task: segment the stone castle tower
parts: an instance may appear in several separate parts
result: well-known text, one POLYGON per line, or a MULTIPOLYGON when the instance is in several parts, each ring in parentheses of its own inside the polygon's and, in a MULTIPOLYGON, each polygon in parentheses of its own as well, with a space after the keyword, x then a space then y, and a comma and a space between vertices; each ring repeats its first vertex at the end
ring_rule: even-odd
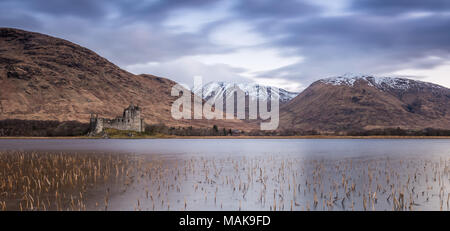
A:
POLYGON ((141 110, 139 106, 134 106, 132 103, 128 108, 124 109, 123 116, 112 119, 98 118, 98 115, 95 116, 91 113, 90 126, 90 134, 96 134, 101 133, 104 129, 109 128, 120 130, 126 130, 140 132, 145 132, 145 126, 144 121, 141 117, 141 110))

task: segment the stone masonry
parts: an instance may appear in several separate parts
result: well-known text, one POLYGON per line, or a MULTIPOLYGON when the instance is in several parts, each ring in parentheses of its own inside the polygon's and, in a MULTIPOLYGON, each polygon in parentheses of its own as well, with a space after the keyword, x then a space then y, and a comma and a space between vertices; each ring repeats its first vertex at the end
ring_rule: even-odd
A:
POLYGON ((141 110, 138 106, 134 106, 132 103, 128 108, 124 109, 123 116, 121 117, 117 117, 114 119, 98 118, 98 115, 95 116, 91 113, 90 126, 90 134, 97 134, 101 133, 105 129, 110 128, 120 130, 124 130, 140 132, 145 132, 145 126, 144 121, 141 117, 141 110))

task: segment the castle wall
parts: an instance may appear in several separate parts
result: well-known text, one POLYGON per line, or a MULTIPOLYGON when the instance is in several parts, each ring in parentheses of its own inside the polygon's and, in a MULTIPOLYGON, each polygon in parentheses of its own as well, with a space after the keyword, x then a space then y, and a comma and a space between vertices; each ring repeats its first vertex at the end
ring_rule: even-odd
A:
POLYGON ((93 118, 91 115, 90 126, 90 130, 89 134, 97 134, 103 131, 103 119, 101 118, 93 118))
POLYGON ((131 119, 117 118, 113 120, 104 119, 103 122, 103 129, 107 128, 111 128, 119 130, 128 130, 140 132, 143 132, 143 125, 141 124, 144 122, 140 119, 131 119))
POLYGON ((144 120, 140 118, 141 116, 139 107, 135 107, 131 105, 124 110, 123 117, 118 117, 114 119, 95 118, 91 116, 91 133, 97 134, 102 132, 104 129, 109 128, 120 130, 126 130, 140 132, 145 132, 144 120))

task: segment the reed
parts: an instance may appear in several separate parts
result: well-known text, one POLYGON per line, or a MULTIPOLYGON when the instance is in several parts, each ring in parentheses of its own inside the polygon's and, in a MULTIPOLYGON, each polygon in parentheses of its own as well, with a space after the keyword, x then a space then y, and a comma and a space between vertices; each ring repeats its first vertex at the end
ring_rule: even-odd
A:
POLYGON ((288 157, 279 157, 270 155, 250 157, 225 157, 189 156, 172 159, 161 156, 105 153, 55 153, 11 152, 0 152, 0 210, 19 210, 23 211, 52 210, 113 210, 118 209, 133 210, 173 210, 220 209, 235 209, 244 210, 252 209, 271 210, 296 210, 298 206, 303 210, 419 210, 423 209, 444 210, 450 208, 449 171, 450 159, 444 158, 437 160, 429 158, 407 159, 402 160, 389 158, 366 159, 360 158, 323 159, 288 157))

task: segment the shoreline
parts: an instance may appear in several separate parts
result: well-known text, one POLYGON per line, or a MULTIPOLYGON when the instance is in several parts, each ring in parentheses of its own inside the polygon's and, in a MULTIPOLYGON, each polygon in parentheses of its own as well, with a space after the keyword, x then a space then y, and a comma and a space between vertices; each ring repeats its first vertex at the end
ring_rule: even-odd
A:
MULTIPOLYGON (((128 137, 111 137, 105 139, 449 139, 450 139, 450 136, 342 136, 324 135, 302 136, 178 136, 160 135, 155 136, 128 137)), ((77 136, 73 137, 9 137, 0 137, 0 138, 5 140, 10 139, 73 139, 104 139, 106 138, 100 137, 77 136)))

